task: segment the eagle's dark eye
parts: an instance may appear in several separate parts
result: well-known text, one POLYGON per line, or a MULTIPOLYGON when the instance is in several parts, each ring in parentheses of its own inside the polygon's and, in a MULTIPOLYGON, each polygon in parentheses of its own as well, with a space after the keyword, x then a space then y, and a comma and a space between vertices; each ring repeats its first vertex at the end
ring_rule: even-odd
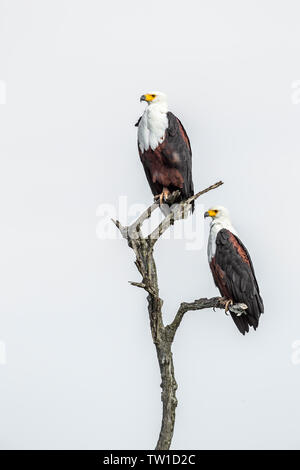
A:
POLYGON ((153 99, 154 98, 157 96, 154 94, 151 95, 153 99))

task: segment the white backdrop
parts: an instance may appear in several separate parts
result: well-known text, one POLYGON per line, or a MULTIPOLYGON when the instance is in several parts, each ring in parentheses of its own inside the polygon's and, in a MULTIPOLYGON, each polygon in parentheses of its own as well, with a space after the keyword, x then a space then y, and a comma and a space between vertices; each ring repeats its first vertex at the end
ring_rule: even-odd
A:
MULTIPOLYGON (((130 251, 123 240, 100 240, 97 234, 101 204, 118 205, 119 196, 126 196, 128 203, 151 203, 151 195, 138 157, 134 124, 144 108, 138 99, 142 93, 158 89, 168 94, 170 109, 182 119, 192 143, 194 184, 197 191, 223 178, 225 186, 202 197, 195 212, 199 215, 213 203, 229 207, 234 224, 252 256, 266 309, 258 330, 243 337, 224 312, 202 311, 187 314, 175 340, 174 355, 179 401, 173 448, 299 448, 299 427, 300 345, 300 319, 298 301, 299 265, 299 124, 300 118, 299 1, 235 0, 160 1, 26 0, 0 0, 0 205, 1 209, 0 226, 0 447, 4 449, 21 448, 152 448, 159 432, 161 409, 158 367, 149 329, 144 291, 129 286, 127 280, 139 280, 130 251)), ((156 255, 166 322, 170 320, 181 300, 217 295, 206 260, 207 224, 202 248, 196 251, 186 250, 185 240, 159 241, 156 255)))

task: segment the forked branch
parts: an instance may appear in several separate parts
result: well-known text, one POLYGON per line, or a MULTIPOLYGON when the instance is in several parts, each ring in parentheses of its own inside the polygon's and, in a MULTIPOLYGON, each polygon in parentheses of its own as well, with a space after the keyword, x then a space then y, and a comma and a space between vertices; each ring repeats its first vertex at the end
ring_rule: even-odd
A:
MULTIPOLYGON (((156 450, 169 450, 173 435, 177 402, 176 395, 177 384, 175 378, 173 360, 171 348, 176 332, 184 316, 188 311, 209 308, 225 309, 226 304, 225 300, 219 297, 198 299, 190 303, 182 302, 171 324, 164 326, 162 315, 163 300, 159 296, 159 290, 157 272, 153 254, 154 246, 159 237, 177 220, 181 219, 189 214, 192 202, 197 200, 201 195, 222 185, 222 181, 221 181, 199 192, 187 200, 172 206, 170 212, 150 235, 144 237, 141 230, 142 225, 160 205, 155 201, 147 210, 143 212, 133 224, 123 227, 119 221, 113 221, 134 252, 136 257, 135 264, 142 277, 141 282, 129 282, 134 286, 144 289, 147 293, 148 308, 152 338, 155 345, 161 374, 161 381, 163 410, 162 423, 156 450)), ((238 315, 244 314, 247 307, 243 303, 229 307, 230 312, 238 315)), ((170 195, 175 198, 176 194, 170 195)))

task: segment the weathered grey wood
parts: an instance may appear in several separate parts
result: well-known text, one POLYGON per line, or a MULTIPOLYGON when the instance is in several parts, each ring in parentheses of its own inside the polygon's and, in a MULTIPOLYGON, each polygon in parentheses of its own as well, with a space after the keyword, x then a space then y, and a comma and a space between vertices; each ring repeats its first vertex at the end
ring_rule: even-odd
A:
MULTIPOLYGON (((157 240, 175 220, 182 219, 182 214, 189 210, 191 202, 203 194, 224 184, 220 181, 172 208, 172 213, 166 217, 148 237, 143 237, 141 231, 142 224, 159 206, 158 202, 154 202, 134 223, 127 227, 123 227, 119 221, 113 221, 135 253, 135 264, 142 277, 142 282, 129 281, 132 285, 143 289, 147 292, 148 310, 152 337, 156 350, 161 376, 161 396, 163 408, 161 427, 156 450, 169 450, 172 440, 174 429, 177 400, 176 396, 177 384, 175 379, 173 359, 171 347, 177 330, 185 314, 189 311, 210 308, 217 308, 224 309, 227 301, 219 297, 209 299, 203 298, 190 303, 185 302, 181 303, 172 323, 164 327, 162 311, 163 300, 159 297, 159 289, 157 273, 153 250, 157 240)), ((229 306, 229 310, 237 314, 244 314, 246 306, 239 305, 229 306)))

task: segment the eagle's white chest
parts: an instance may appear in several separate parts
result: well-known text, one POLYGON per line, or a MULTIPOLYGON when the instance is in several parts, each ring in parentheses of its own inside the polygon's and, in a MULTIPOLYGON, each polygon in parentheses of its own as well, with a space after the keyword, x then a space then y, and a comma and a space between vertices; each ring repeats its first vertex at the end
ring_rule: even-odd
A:
POLYGON ((215 254, 216 250, 216 240, 218 232, 220 231, 222 227, 218 224, 214 224, 212 225, 211 225, 208 242, 208 246, 207 250, 208 258, 209 263, 210 263, 215 254))
POLYGON ((138 144, 141 151, 142 152, 149 149, 155 150, 156 147, 163 142, 166 130, 168 126, 168 122, 167 111, 165 107, 159 106, 154 104, 147 107, 142 116, 138 128, 138 144))
POLYGON ((216 252, 216 242, 217 236, 220 230, 222 229, 226 229, 233 233, 234 235, 238 235, 236 231, 232 225, 228 220, 218 219, 220 220, 214 220, 211 224, 208 242, 207 252, 208 256, 208 259, 209 263, 210 263, 216 252))

